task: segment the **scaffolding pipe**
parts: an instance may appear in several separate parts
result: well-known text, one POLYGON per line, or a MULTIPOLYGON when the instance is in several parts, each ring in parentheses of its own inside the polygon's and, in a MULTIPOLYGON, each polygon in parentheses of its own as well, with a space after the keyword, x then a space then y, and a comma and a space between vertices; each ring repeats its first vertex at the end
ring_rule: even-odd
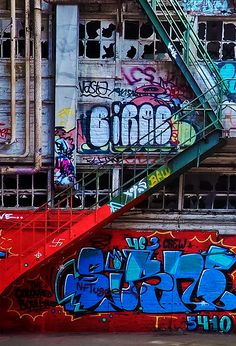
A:
POLYGON ((30 0, 25 0, 25 55, 25 149, 23 153, 24 154, 0 154, 0 158, 24 158, 28 156, 30 152, 30 139, 29 141, 30 135, 30 23, 29 19, 30 13, 30 0))
POLYGON ((15 64, 16 48, 16 40, 15 42, 16 36, 16 13, 15 0, 11 0, 11 10, 10 8, 11 14, 11 139, 9 144, 13 144, 16 140, 16 68, 15 64))
MULTIPOLYGON (((42 166, 42 139, 41 135, 42 125, 42 111, 41 88, 42 73, 41 72, 41 0, 35 0, 34 3, 34 133, 35 137, 34 146, 34 167, 10 167, 8 166, 0 168, 0 174, 11 174, 15 173, 24 174, 33 174, 38 172, 42 166)), ((26 101, 25 106, 25 152, 20 155, 9 154, 7 155, 0 155, 0 157, 12 157, 16 158, 25 157, 29 155, 30 142, 29 137, 30 139, 30 33, 29 24, 30 4, 30 0, 25 0, 25 97, 26 101)))

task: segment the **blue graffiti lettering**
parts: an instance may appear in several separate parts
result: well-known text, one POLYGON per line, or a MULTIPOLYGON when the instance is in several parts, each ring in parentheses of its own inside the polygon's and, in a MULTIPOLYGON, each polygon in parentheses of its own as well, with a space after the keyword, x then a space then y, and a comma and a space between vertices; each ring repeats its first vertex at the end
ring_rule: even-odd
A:
MULTIPOLYGON (((175 251, 163 251, 163 262, 157 259, 156 251, 159 247, 159 240, 156 236, 148 240, 144 237, 138 238, 125 238, 129 248, 121 250, 115 249, 105 255, 101 249, 89 247, 82 248, 77 260, 71 260, 62 266, 56 277, 55 284, 55 294, 58 303, 64 306, 65 310, 74 313, 80 313, 88 311, 98 312, 127 311, 139 310, 145 313, 187 313, 202 311, 231 311, 236 309, 236 296, 227 289, 228 285, 226 272, 231 270, 235 267, 236 255, 227 248, 213 245, 205 252, 185 254, 183 250, 175 251)), ((199 321, 189 318, 189 330, 196 328, 199 321)))

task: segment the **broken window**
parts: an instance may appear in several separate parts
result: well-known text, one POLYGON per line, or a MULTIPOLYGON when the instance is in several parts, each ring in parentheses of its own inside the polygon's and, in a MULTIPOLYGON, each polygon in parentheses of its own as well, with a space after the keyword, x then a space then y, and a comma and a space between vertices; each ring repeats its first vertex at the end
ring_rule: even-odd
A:
POLYGON ((79 58, 96 59, 114 59, 115 53, 115 42, 116 26, 113 21, 103 20, 89 20, 91 21, 81 20, 79 27, 79 58))
POLYGON ((1 188, 0 201, 0 206, 3 208, 9 208, 30 207, 28 208, 38 207, 44 203, 48 201, 48 177, 47 173, 42 172, 32 175, 21 175, 17 174, 7 175, 0 175, 1 188))
POLYGON ((198 34, 203 43, 212 59, 217 60, 231 60, 236 58, 235 50, 236 32, 236 24, 231 22, 216 20, 218 21, 211 20, 209 21, 199 22, 198 30, 198 34))
POLYGON ((231 175, 215 173, 190 173, 185 175, 184 194, 184 209, 236 209, 236 175, 231 175))
MULTIPOLYGON (((133 20, 124 20, 124 38, 122 46, 122 59, 147 59, 152 60, 158 58, 162 60, 165 59, 169 59, 168 51, 165 44, 162 41, 157 33, 155 33, 154 29, 150 23, 141 21, 133 20)), ((168 33, 171 38, 175 43, 177 48, 182 52, 182 46, 176 34, 176 31, 172 28, 168 22, 163 22, 165 29, 168 33)), ((177 30, 182 31, 183 27, 180 22, 176 22, 177 30)))
MULTIPOLYGON (((11 22, 10 18, 8 19, 0 19, 0 58, 10 58, 11 54, 11 22)), ((25 26, 24 19, 16 18, 16 33, 15 40, 16 58, 25 58, 25 26)), ((47 17, 42 19, 41 34, 41 40, 42 58, 48 58, 48 21, 47 17)), ((33 23, 30 27, 30 56, 33 57, 33 23)))

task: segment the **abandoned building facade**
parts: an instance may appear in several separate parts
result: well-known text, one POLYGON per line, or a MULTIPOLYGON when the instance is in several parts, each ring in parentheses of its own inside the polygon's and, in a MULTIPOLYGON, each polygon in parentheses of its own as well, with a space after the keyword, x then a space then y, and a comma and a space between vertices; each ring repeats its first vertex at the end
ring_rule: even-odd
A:
POLYGON ((179 330, 236 333, 236 159, 236 2, 229 0, 33 0, 0 0, 0 274, 0 331, 80 332, 89 331, 99 332, 179 330))

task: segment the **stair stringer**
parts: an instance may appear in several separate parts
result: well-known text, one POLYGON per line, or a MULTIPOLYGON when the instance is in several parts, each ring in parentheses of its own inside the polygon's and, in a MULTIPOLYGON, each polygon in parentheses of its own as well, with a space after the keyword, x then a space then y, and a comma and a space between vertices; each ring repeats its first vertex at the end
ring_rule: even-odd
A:
MULTIPOLYGON (((186 63, 181 55, 173 44, 171 39, 167 33, 160 20, 154 11, 152 7, 148 2, 148 0, 137 0, 146 15, 156 31, 159 35, 166 46, 168 50, 170 56, 172 60, 179 68, 195 94, 199 99, 202 105, 206 108, 208 108, 208 114, 211 120, 215 124, 215 128, 224 129, 220 120, 216 115, 217 109, 217 102, 212 100, 210 101, 203 95, 207 90, 207 86, 209 84, 209 88, 217 84, 213 84, 212 78, 207 80, 207 85, 203 87, 202 83, 199 84, 199 80, 202 76, 207 70, 207 76, 211 76, 211 71, 205 68, 200 72, 196 66, 189 67, 186 63)), ((217 83, 223 82, 221 78, 217 83)), ((218 89, 222 87, 221 85, 217 85, 218 89)))

